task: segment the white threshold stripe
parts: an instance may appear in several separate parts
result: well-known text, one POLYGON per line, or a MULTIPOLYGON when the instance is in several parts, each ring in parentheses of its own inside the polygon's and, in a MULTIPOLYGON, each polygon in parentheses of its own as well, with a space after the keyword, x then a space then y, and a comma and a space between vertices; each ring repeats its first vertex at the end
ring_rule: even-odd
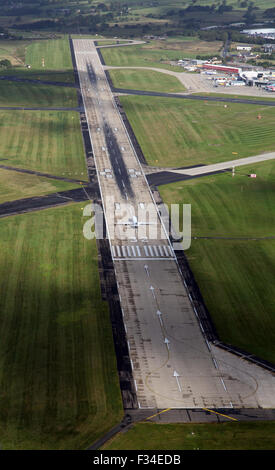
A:
POLYGON ((116 245, 117 252, 119 257, 121 256, 120 247, 119 245, 116 245))
POLYGON ((158 259, 163 258, 175 259, 176 258, 169 246, 159 245, 158 246, 154 245, 141 246, 135 245, 112 245, 112 251, 113 257, 118 258, 136 258, 145 259, 142 257, 141 250, 143 247, 145 255, 149 259, 154 257, 158 259))
POLYGON ((158 250, 156 246, 154 244, 153 249, 154 251, 156 256, 159 256, 158 250))
POLYGON ((127 256, 125 246, 123 246, 121 247, 123 255, 125 258, 127 256))

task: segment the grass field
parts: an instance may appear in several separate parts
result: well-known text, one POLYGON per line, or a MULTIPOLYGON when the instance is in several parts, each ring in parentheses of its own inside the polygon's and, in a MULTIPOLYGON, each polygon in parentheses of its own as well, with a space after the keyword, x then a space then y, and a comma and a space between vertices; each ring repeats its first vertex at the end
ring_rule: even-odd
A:
MULTIPOLYGON (((34 175, 29 175, 3 169, 0 168, 0 203, 28 197, 38 196, 42 196, 50 193, 72 189, 81 186, 76 184, 45 178, 34 175)), ((5 162, 0 162, 0 164, 5 162)))
POLYGON ((275 217, 274 213, 275 197, 274 189, 275 179, 275 161, 237 169, 235 177, 228 173, 174 184, 160 187, 161 196, 166 203, 190 203, 192 208, 192 237, 209 237, 209 239, 193 239, 191 247, 186 254, 220 338, 225 342, 237 346, 275 364, 275 290, 274 285, 275 239, 265 240, 255 240, 256 237, 265 237, 274 236, 275 217), (250 240, 233 240, 214 239, 210 237, 242 238, 247 236, 250 240), (253 171, 258 175, 256 180, 246 177, 253 171))
POLYGON ((0 106, 19 106, 64 107, 76 107, 78 104, 76 92, 75 88, 69 88, 58 86, 34 84, 30 84, 26 83, 9 81, 0 81, 0 106))
POLYGON ((115 87, 120 88, 143 90, 147 91, 168 92, 172 93, 183 92, 185 91, 185 88, 180 82, 177 78, 172 76, 163 74, 163 73, 150 70, 142 70, 120 69, 115 70, 109 70, 110 76, 115 87))
POLYGON ((74 75, 73 71, 69 70, 62 71, 56 70, 51 71, 47 70, 38 70, 28 69, 25 67, 12 67, 14 68, 0 70, 0 76, 11 76, 19 78, 51 81, 67 83, 74 84, 74 75))
POLYGON ((232 160, 234 151, 234 159, 260 154, 265 151, 275 151, 274 138, 275 110, 270 107, 229 103, 225 109, 224 103, 202 101, 196 102, 190 100, 153 97, 121 96, 120 99, 126 113, 142 148, 148 164, 163 167, 178 167, 199 164, 205 164, 232 160), (260 114, 263 119, 257 119, 260 114))
POLYGON ((20 66, 24 65, 24 61, 26 48, 30 43, 29 41, 19 41, 15 40, 11 41, 5 40, 0 40, 0 60, 5 59, 11 60, 10 61, 13 66, 20 66))
POLYGON ((61 176, 67 176, 87 180, 87 173, 81 132, 79 122, 79 116, 77 112, 45 111, 0 111, 0 161, 6 165, 35 170, 61 176))
POLYGON ((120 433, 104 446, 103 450, 198 450, 273 450, 275 442, 274 434, 275 428, 275 422, 257 422, 235 423, 203 424, 155 424, 143 423, 135 424, 130 430, 125 433, 120 433))
POLYGON ((121 398, 117 374, 111 327, 107 305, 101 299, 97 262, 97 252, 95 242, 86 240, 82 233, 83 221, 81 203, 61 208, 13 217, 1 220, 0 262, 0 329, 1 333, 0 354, 0 440, 2 449, 83 449, 122 419, 121 398))
POLYGON ((209 96, 225 98, 238 99, 246 99, 254 101, 270 101, 273 99, 275 99, 275 95, 272 93, 266 94, 262 96, 255 96, 247 95, 235 94, 237 95, 226 93, 210 93, 201 92, 197 93, 193 93, 193 95, 204 96, 209 96))
POLYGON ((171 61, 175 61, 187 57, 195 57, 196 55, 209 54, 218 54, 221 47, 221 43, 217 41, 208 43, 192 38, 189 40, 176 40, 173 42, 151 41, 150 43, 143 45, 101 49, 101 52, 105 61, 106 65, 119 66, 148 66, 162 68, 166 68, 180 72, 183 70, 179 67, 169 65, 171 61))
POLYGON ((220 50, 222 49, 223 43, 220 41, 203 41, 196 37, 183 37, 171 37, 164 41, 162 40, 155 40, 143 47, 144 50, 173 51, 177 51, 181 54, 180 58, 186 57, 191 58, 196 58, 197 55, 219 55, 220 50))
POLYGON ((32 41, 0 41, 0 59, 5 58, 9 59, 13 65, 12 68, 0 70, 0 75, 14 75, 18 77, 55 81, 70 83, 74 83, 74 76, 68 37, 63 38, 54 40, 32 41), (30 69, 26 68, 25 64, 31 65, 30 69))
POLYGON ((71 56, 68 38, 64 37, 65 38, 54 40, 47 40, 34 42, 26 48, 26 63, 30 65, 33 69, 46 70, 68 70, 72 69, 72 65, 71 56))
POLYGON ((181 53, 177 50, 167 50, 149 49, 139 45, 137 46, 132 46, 112 48, 100 49, 106 65, 119 66, 142 66, 164 68, 172 70, 181 71, 178 67, 169 65, 170 61, 181 58, 181 53))

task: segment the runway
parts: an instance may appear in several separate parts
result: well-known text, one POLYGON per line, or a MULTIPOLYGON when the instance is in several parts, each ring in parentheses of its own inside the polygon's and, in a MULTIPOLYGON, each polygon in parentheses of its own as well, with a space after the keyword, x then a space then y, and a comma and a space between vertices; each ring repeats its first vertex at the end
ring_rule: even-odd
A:
POLYGON ((275 382, 272 375, 258 367, 241 360, 230 360, 230 353, 226 354, 226 361, 217 348, 207 342, 189 294, 186 289, 171 245, 146 179, 116 106, 93 40, 75 39, 73 44, 83 100, 93 151, 117 283, 139 408, 151 409, 180 408, 240 408, 275 407, 275 382), (140 225, 134 226, 129 222, 135 215, 140 225))

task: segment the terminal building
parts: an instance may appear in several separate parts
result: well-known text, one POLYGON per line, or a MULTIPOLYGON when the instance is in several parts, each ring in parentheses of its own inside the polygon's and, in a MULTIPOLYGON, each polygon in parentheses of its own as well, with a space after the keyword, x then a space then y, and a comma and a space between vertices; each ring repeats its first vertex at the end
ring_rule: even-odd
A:
POLYGON ((242 71, 242 69, 238 67, 228 66, 216 64, 215 64, 206 63, 202 65, 202 68, 208 70, 214 70, 219 72, 223 72, 231 74, 237 74, 239 75, 242 71))

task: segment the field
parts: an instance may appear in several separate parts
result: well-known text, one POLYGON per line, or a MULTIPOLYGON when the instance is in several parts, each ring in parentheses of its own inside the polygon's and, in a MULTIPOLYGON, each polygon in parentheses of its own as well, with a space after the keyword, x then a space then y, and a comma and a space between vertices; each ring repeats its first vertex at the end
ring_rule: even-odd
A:
POLYGON ((275 110, 269 107, 228 103, 226 109, 223 103, 202 101, 195 102, 190 100, 153 97, 120 96, 120 100, 137 137, 149 165, 164 167, 177 167, 220 162, 259 154, 266 151, 275 151, 274 138, 275 110), (263 119, 257 119, 260 114, 263 119))
POLYGON ((176 66, 170 65, 170 61, 176 61, 185 57, 196 57, 196 55, 211 54, 218 54, 221 47, 221 42, 217 41, 211 42, 207 42, 201 41, 195 38, 187 38, 183 36, 172 41, 172 39, 165 41, 151 41, 146 44, 142 45, 112 48, 101 49, 101 52, 105 61, 106 65, 119 66, 142 66, 164 68, 181 72, 181 68, 176 66))
POLYGON ((186 57, 191 58, 196 58, 196 55, 219 55, 220 50, 222 49, 223 43, 220 41, 203 41, 195 37, 171 37, 165 40, 156 40, 152 41, 142 48, 148 51, 152 50, 161 51, 177 51, 181 54, 180 58, 186 57))
POLYGON ((12 67, 14 68, 0 70, 0 76, 10 76, 19 78, 40 80, 44 80, 54 82, 61 82, 70 84, 74 84, 74 76, 73 71, 68 70, 66 71, 61 71, 55 70, 51 71, 47 70, 34 70, 21 67, 12 67))
POLYGON ((264 422, 238 423, 203 424, 146 424, 142 423, 136 424, 130 430, 125 433, 120 433, 104 446, 103 450, 168 450, 273 450, 275 442, 274 439, 275 422, 264 422))
POLYGON ((231 94, 230 95, 225 93, 213 93, 209 92, 209 93, 204 92, 201 92, 197 93, 193 93, 193 95, 201 96, 205 96, 205 97, 209 96, 216 97, 238 99, 245 99, 251 101, 272 101, 272 99, 275 99, 275 94, 273 93, 266 94, 262 96, 255 96, 229 93, 231 94))
MULTIPOLYGON (((0 106, 41 107, 41 111, 0 111, 0 164, 44 172, 60 176, 65 176, 77 179, 87 180, 87 173, 78 112, 43 111, 43 107, 74 107, 78 105, 75 88, 2 80, 0 84, 0 106)), ((28 69, 16 66, 6 70, 1 71, 1 75, 10 75, 24 78, 72 82, 73 76, 68 39, 61 39, 53 41, 34 42, 18 41, 0 41, 0 51, 10 51, 15 57, 20 51, 22 65, 25 61, 25 53, 36 68, 28 69), (38 60, 39 53, 45 57, 49 69, 44 70, 38 60)), ((45 194, 76 187, 76 185, 0 169, 1 188, 0 193, 0 202, 45 194)))
POLYGON ((120 69, 115 70, 109 70, 110 76, 115 87, 120 88, 132 89, 149 91, 166 92, 173 93, 182 92, 186 91, 184 87, 177 78, 172 76, 163 74, 163 73, 150 70, 142 70, 120 69))
POLYGON ((195 38, 186 38, 183 36, 172 41, 171 37, 168 41, 150 41, 149 43, 142 45, 113 48, 100 49, 106 64, 106 65, 119 66, 141 66, 165 68, 180 72, 183 70, 179 67, 170 65, 170 61, 176 61, 185 57, 196 57, 196 55, 213 54, 218 55, 222 44, 218 41, 210 42, 201 41, 195 38))
POLYGON ((74 83, 74 76, 72 66, 69 43, 67 37, 54 40, 32 41, 0 41, 0 59, 8 58, 14 67, 0 70, 0 75, 14 75, 18 77, 55 81, 70 83, 74 83), (31 65, 30 69, 26 68, 25 64, 31 65))
POLYGON ((173 70, 177 70, 180 68, 173 66, 169 65, 171 60, 177 60, 181 58, 181 53, 177 50, 163 50, 146 49, 145 46, 141 46, 132 46, 112 48, 107 48, 101 49, 102 55, 106 64, 106 65, 119 66, 142 66, 163 68, 167 68, 173 70))
POLYGON ((40 171, 60 176, 68 176, 74 178, 79 178, 87 180, 87 175, 82 138, 79 122, 79 116, 77 112, 57 111, 0 111, 0 156, 2 164, 12 166, 40 171))
POLYGON ((275 351, 274 304, 275 292, 274 285, 275 239, 263 239, 267 237, 273 237, 275 220, 274 212, 275 198, 274 188, 275 174, 275 162, 266 162, 252 166, 238 168, 234 178, 228 173, 159 187, 163 200, 167 203, 184 203, 191 204, 192 210, 192 246, 186 253, 188 260, 220 337, 223 341, 241 348, 271 362, 275 363, 275 351), (246 176, 254 171, 257 175, 256 181, 246 176))
POLYGON ((86 240, 82 233, 83 222, 81 204, 64 207, 1 220, 0 263, 1 282, 0 293, 0 311, 1 349, 0 378, 1 387, 0 400, 0 440, 2 449, 83 449, 122 419, 121 401, 108 307, 101 299, 97 263, 97 252, 95 242, 86 240))
MULTIPOLYGON (((36 196, 42 196, 51 193, 73 189, 80 186, 79 185, 41 177, 34 175, 29 175, 7 170, 0 168, 0 203, 1 203, 18 199, 36 196)), ((6 163, 0 160, 0 164, 6 163)))
POLYGON ((64 37, 63 39, 40 41, 34 42, 26 48, 26 63, 30 65, 33 69, 46 70, 68 70, 72 69, 72 65, 70 49, 69 45, 68 38, 64 37))
POLYGON ((78 105, 76 91, 74 88, 48 85, 32 84, 4 80, 0 82, 0 106, 26 106, 30 107, 34 106, 45 107, 75 107, 78 105))
POLYGON ((5 59, 11 60, 10 61, 13 66, 20 66, 24 65, 25 52, 26 48, 30 43, 27 41, 16 41, 0 40, 0 60, 5 59))

